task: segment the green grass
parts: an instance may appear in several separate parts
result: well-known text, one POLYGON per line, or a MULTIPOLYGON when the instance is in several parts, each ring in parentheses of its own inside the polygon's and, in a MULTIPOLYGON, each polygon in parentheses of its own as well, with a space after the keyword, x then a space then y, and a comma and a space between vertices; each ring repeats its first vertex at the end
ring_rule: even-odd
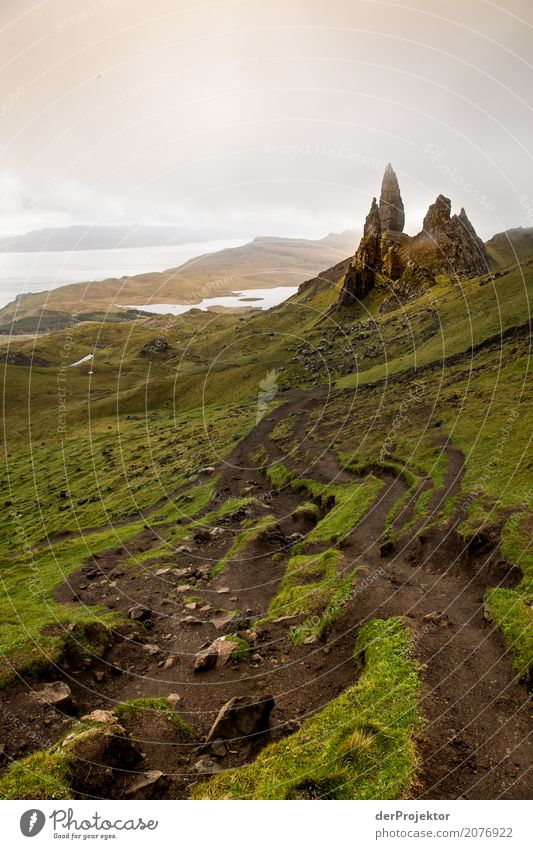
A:
POLYGON ((298 421, 301 414, 298 412, 294 412, 288 414, 285 418, 279 421, 269 433, 269 438, 273 441, 281 444, 292 441, 294 428, 298 421))
POLYGON ((290 558, 287 567, 276 594, 270 604, 266 619, 273 620, 286 616, 296 616, 305 615, 306 619, 293 630, 292 635, 295 644, 299 644, 308 636, 320 637, 329 629, 351 596, 352 590, 356 575, 356 569, 348 575, 341 575, 342 554, 334 548, 318 554, 297 555, 290 558))
POLYGON ((286 468, 282 462, 273 462, 267 469, 267 477, 274 489, 278 490, 289 484, 294 477, 297 473, 286 468))
POLYGON ((356 656, 364 655, 364 668, 358 683, 350 687, 313 717, 305 721, 297 732, 264 748, 252 764, 240 769, 227 770, 193 789, 193 798, 200 799, 396 799, 405 798, 416 777, 418 762, 413 736, 422 727, 418 709, 419 684, 418 665, 412 656, 410 632, 400 618, 373 620, 362 629, 356 642, 356 656))
MULTIPOLYGON (((315 387, 327 374, 306 369, 309 351, 300 360, 288 349, 286 331, 306 339, 312 348, 320 347, 336 384, 326 404, 317 403, 310 415, 307 430, 360 470, 377 464, 404 477, 409 487, 427 474, 435 492, 442 487, 447 468, 437 437, 450 436, 467 460, 458 506, 446 501, 441 519, 449 518, 452 509, 464 510, 463 532, 466 537, 526 507, 532 470, 529 448, 532 419, 526 400, 529 354, 526 337, 511 337, 494 346, 470 353, 470 346, 526 321, 533 269, 515 270, 482 287, 477 279, 453 283, 442 278, 424 295, 389 313, 379 313, 384 293, 376 290, 360 307, 324 315, 334 303, 345 269, 340 268, 305 287, 289 303, 241 322, 237 316, 208 316, 197 310, 183 318, 153 317, 144 323, 90 322, 32 340, 10 341, 13 348, 43 356, 51 368, 4 368, 5 470, 2 480, 5 510, 0 526, 0 651, 7 659, 0 672, 4 679, 12 663, 21 669, 58 661, 63 651, 87 647, 92 622, 112 623, 111 613, 53 602, 53 588, 82 564, 89 554, 118 546, 137 536, 146 521, 168 537, 134 558, 136 562, 175 555, 173 550, 200 526, 209 524, 250 501, 230 501, 198 519, 214 496, 216 477, 200 487, 193 484, 201 466, 218 465, 255 424, 258 388, 266 370, 285 368, 273 406, 282 403, 283 388, 315 387), (72 340, 70 362, 97 348, 91 381, 81 368, 69 369, 66 384, 67 432, 57 433, 57 375, 66 339, 72 340), (148 361, 138 355, 142 347, 161 331, 167 332, 174 355, 148 361), (339 332, 338 318, 360 354, 356 369, 345 334, 339 332), (408 401, 414 381, 424 386, 417 399, 408 401), (463 352, 467 355, 453 364, 442 359, 463 352), (376 356, 364 353, 367 343, 379 348, 376 356), (377 320, 375 331, 368 326, 369 314, 377 320), (52 547, 36 548, 51 536, 52 547), (56 627, 59 633, 42 633, 45 627, 56 627), (140 511, 153 510, 145 521, 140 511), (191 524, 177 522, 195 516, 191 524), (386 386, 372 383, 387 378, 386 386)), ((504 531, 505 552, 522 570, 524 579, 515 590, 494 589, 488 593, 493 614, 514 653, 519 673, 531 666, 531 568, 525 556, 511 553, 509 528, 504 531)), ((307 542, 317 547, 341 539, 377 495, 378 484, 364 482, 344 487, 303 482, 303 492, 329 511, 314 528, 307 542)), ((336 576, 332 582, 339 594, 325 592, 314 625, 332 620, 349 590, 336 576)), ((302 485, 284 464, 276 462, 266 470, 273 488, 302 485)), ((296 418, 290 414, 272 429, 274 441, 291 444, 296 418)), ((306 597, 306 585, 296 577, 286 599, 292 604, 306 597)), ((427 518, 427 496, 421 496, 415 508, 418 519, 427 518)), ((499 263, 509 260, 504 243, 493 245, 499 263)), ((515 535, 523 551, 527 527, 521 523, 515 535)), ((256 451, 256 463, 267 464, 266 451, 256 451)), ((396 514, 393 509, 386 520, 389 531, 396 514)))
POLYGON ((10 764, 3 776, 0 777, 0 799, 7 800, 20 800, 24 799, 39 800, 67 800, 72 799, 72 792, 70 787, 71 773, 71 759, 67 751, 57 750, 38 751, 10 764))
POLYGON ((345 538, 376 499, 383 485, 382 481, 369 474, 362 482, 348 485, 325 485, 306 479, 297 479, 292 482, 292 487, 297 491, 304 491, 320 500, 324 508, 330 507, 329 511, 317 524, 310 533, 306 536, 305 545, 326 542, 335 543, 345 538))
POLYGON ((531 549, 531 519, 525 512, 512 514, 504 526, 502 533, 502 553, 507 561, 519 567, 522 573, 522 578, 516 589, 494 588, 487 591, 487 598, 494 621, 498 624, 513 655, 513 661, 518 677, 530 680, 533 667, 533 553, 531 549))
POLYGON ((139 698, 120 703, 112 710, 119 721, 127 721, 144 712, 149 711, 160 711, 183 733, 188 736, 192 736, 192 727, 177 713, 173 709, 166 698, 163 697, 159 698, 139 698))
POLYGON ((108 627, 117 619, 117 615, 96 607, 91 608, 84 605, 63 605, 53 601, 54 588, 82 565, 90 556, 120 545, 125 545, 139 534, 143 527, 142 523, 134 523, 114 530, 91 534, 89 540, 83 537, 75 537, 56 543, 53 547, 38 550, 24 558, 4 562, 1 575, 0 608, 0 681, 9 680, 14 667, 18 670, 45 667, 57 662, 70 643, 72 650, 83 649, 83 639, 76 639, 76 634, 81 636, 84 629, 96 622, 108 627), (48 637, 42 630, 47 626, 59 632, 48 637), (69 626, 78 626, 78 631, 67 630, 69 626))
POLYGON ((487 591, 486 596, 493 618, 501 630, 504 638, 513 656, 513 664, 518 678, 526 680, 530 679, 533 666, 533 612, 531 606, 533 602, 533 594, 526 596, 513 590, 502 588, 492 588, 487 591))

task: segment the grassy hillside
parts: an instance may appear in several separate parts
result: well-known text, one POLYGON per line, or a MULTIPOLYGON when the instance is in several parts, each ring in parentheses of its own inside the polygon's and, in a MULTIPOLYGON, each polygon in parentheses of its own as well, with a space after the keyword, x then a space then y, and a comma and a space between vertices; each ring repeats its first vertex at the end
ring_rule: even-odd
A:
MULTIPOLYGON (((468 676, 461 678, 463 660, 480 651, 477 667, 497 670, 471 698, 487 700, 488 720, 505 724, 517 713, 521 690, 516 681, 529 682, 533 663, 530 559, 531 413, 528 398, 530 339, 528 318, 533 266, 512 267, 495 276, 457 283, 441 277, 433 287, 394 310, 381 311, 389 293, 385 286, 355 307, 339 309, 335 303, 347 266, 344 261, 302 285, 294 297, 270 311, 245 317, 190 312, 182 317, 157 316, 130 322, 88 322, 31 340, 10 340, 9 350, 48 365, 3 364, 5 432, 4 513, 1 528, 0 645, 5 692, 10 699, 13 666, 23 674, 48 675, 52 663, 85 687, 91 673, 71 659, 126 652, 119 684, 105 671, 105 699, 161 698, 183 686, 200 726, 195 745, 210 729, 206 711, 216 712, 235 682, 265 676, 264 687, 278 685, 274 742, 224 757, 224 772, 193 790, 200 798, 399 798, 412 790, 419 763, 418 746, 446 747, 432 735, 439 706, 419 699, 421 683, 456 703, 469 696, 468 676), (212 640, 221 636, 209 618, 215 613, 236 620, 225 629, 242 646, 239 663, 207 672, 201 689, 190 659, 210 640, 182 625, 185 616, 204 617, 212 640), (142 639, 109 649, 132 604, 144 601, 158 610, 142 639), (165 656, 144 652, 143 641, 161 651, 167 638, 178 658, 176 673, 165 671, 165 656), (84 576, 91 564, 104 571, 99 593, 84 576), (416 738, 422 716, 428 724, 428 744, 416 738), (325 664, 337 676, 327 689, 321 684, 325 664), (513 695, 492 708, 499 684, 513 695), (166 572, 191 571, 166 587, 166 572), (288 737, 283 729, 297 713, 296 733, 288 737), (356 641, 361 673, 349 661, 356 641), (290 682, 309 669, 309 681, 290 682), (152 690, 136 692, 141 678, 152 690)), ((457 792, 425 769, 425 788, 444 795, 457 792)), ((466 796, 474 791, 465 765, 463 779, 466 796)), ((177 797, 191 793, 180 785, 177 797)))

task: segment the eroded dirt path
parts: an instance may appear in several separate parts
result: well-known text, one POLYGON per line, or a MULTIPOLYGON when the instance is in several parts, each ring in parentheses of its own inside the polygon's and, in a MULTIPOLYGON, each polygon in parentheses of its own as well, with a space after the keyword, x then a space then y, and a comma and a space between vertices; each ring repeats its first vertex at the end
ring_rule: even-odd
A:
MULTIPOLYGON (((255 498, 253 505, 219 521, 220 532, 201 541, 188 539, 184 551, 178 550, 136 565, 135 557, 161 541, 148 526, 132 543, 92 558, 57 589, 56 599, 67 604, 100 605, 124 614, 140 605, 148 611, 141 626, 134 621, 116 629, 114 643, 101 660, 82 655, 60 665, 47 680, 67 680, 83 713, 134 698, 181 694, 180 713, 195 727, 196 741, 188 745, 169 742, 166 732, 148 724, 139 729, 139 738, 147 753, 147 767, 163 770, 172 779, 165 792, 168 797, 186 796, 198 739, 205 735, 221 705, 235 695, 274 696, 271 739, 288 732, 357 680, 352 651, 358 629, 369 619, 401 615, 412 625, 423 684, 421 708, 427 724, 419 742, 421 773, 415 796, 422 798, 527 798, 531 791, 529 767, 533 763, 527 693, 514 679, 511 660, 497 628, 484 617, 483 593, 488 586, 515 584, 516 578, 494 547, 484 552, 464 549, 456 529, 461 517, 456 509, 447 522, 417 536, 423 524, 434 523, 447 499, 458 495, 464 470, 462 455, 442 437, 436 436, 448 462, 443 488, 431 492, 427 513, 384 557, 381 549, 387 515, 408 488, 402 478, 374 470, 384 482, 379 496, 340 545, 348 568, 361 567, 354 594, 325 641, 294 648, 290 636, 291 621, 262 625, 250 659, 239 665, 228 664, 200 675, 192 670, 195 653, 226 632, 244 632, 265 613, 284 573, 291 532, 303 530, 291 515, 302 499, 288 488, 275 493, 253 455, 265 446, 270 460, 281 459, 304 476, 339 484, 355 481, 309 425, 309 413, 328 399, 321 389, 313 393, 288 393, 286 402, 261 420, 220 468, 216 497, 203 514, 246 490, 255 498), (214 582, 209 579, 212 568, 224 556, 239 533, 268 514, 276 518, 277 532, 261 534, 252 547, 236 556, 214 582), (271 438, 273 428, 293 414, 297 420, 293 432, 300 446, 311 449, 312 463, 301 468, 293 455, 271 438)), ((28 740, 28 730, 35 721, 35 705, 28 697, 28 682, 21 682, 4 693, 7 754, 11 759, 54 742, 72 721, 42 707, 40 745, 28 740)), ((222 768, 243 764, 253 757, 258 745, 246 744, 225 755, 222 768)), ((407 522, 414 503, 405 509, 400 524, 407 522)))

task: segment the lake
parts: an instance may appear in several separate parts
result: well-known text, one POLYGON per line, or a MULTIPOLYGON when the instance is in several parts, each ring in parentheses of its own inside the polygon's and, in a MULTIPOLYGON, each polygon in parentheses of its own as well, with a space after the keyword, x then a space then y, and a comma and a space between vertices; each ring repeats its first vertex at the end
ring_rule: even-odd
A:
POLYGON ((268 309, 280 303, 295 294, 298 290, 298 286, 280 286, 269 289, 249 289, 237 292, 233 295, 205 298, 197 304, 151 304, 147 305, 131 304, 120 306, 131 309, 138 309, 157 314, 165 314, 180 315, 194 308, 206 311, 211 307, 217 306, 226 308, 245 307, 253 307, 263 309, 268 309))
POLYGON ((182 245, 141 248, 125 248, 83 251, 45 252, 0 252, 0 307, 5 306, 19 294, 54 289, 66 284, 101 280, 112 277, 130 276, 151 271, 160 271, 179 266, 196 256, 246 244, 246 239, 186 243, 182 245))

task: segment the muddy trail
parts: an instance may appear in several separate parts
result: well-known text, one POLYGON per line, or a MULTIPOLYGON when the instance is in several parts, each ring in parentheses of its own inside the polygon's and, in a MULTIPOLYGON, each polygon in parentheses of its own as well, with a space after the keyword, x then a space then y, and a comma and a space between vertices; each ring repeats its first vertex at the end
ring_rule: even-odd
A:
MULTIPOLYGON (((187 798, 191 784, 221 770, 249 763, 265 743, 289 733, 358 679, 352 651, 359 628, 370 619, 402 615, 412 628, 416 653, 422 665, 424 731, 418 741, 421 767, 413 798, 529 798, 532 756, 527 692, 514 678, 511 659, 483 604, 486 587, 515 585, 518 577, 500 555, 496 536, 477 549, 463 546, 456 528, 462 517, 458 506, 446 521, 437 522, 445 502, 459 494, 464 471, 462 455, 435 430, 435 442, 446 456, 446 476, 441 489, 424 480, 416 494, 431 488, 425 519, 414 520, 414 497, 408 499, 395 519, 395 542, 390 542, 385 531, 388 513, 408 491, 404 479, 375 468, 371 472, 383 482, 377 497, 339 545, 348 570, 360 569, 352 596, 328 634, 295 647, 290 635, 298 620, 297 616, 261 623, 283 577, 292 546, 313 527, 293 511, 306 499, 289 486, 273 489, 257 452, 282 462, 300 476, 340 486, 357 482, 358 476, 342 468, 320 436, 320 426, 310 427, 309 413, 329 400, 325 391, 287 394, 285 402, 263 418, 218 470, 215 496, 177 545, 160 550, 165 529, 148 527, 128 545, 94 556, 56 590, 56 600, 67 605, 98 606, 120 614, 120 623, 111 629, 112 642, 99 658, 72 634, 73 649, 44 679, 68 684, 79 716, 98 710, 112 711, 120 703, 134 699, 171 696, 177 711, 193 728, 192 737, 185 735, 158 710, 145 709, 121 721, 140 752, 141 764, 117 768, 121 778, 110 789, 106 777, 79 786, 78 796, 187 798), (223 705, 235 697, 260 705, 273 701, 268 733, 235 734, 229 743, 208 748, 202 745, 223 705), (225 634, 237 635, 251 646, 237 661, 220 658, 213 666, 195 670, 198 656, 225 634), (242 498, 244 493, 252 500, 208 525, 196 521, 232 498, 242 498), (224 560, 242 533, 258 527, 249 544, 224 560), (274 432, 290 421, 281 440, 274 432)), ((27 677, 3 691, 5 763, 57 742, 76 722, 70 714, 36 701, 34 694, 44 683, 27 677)))

